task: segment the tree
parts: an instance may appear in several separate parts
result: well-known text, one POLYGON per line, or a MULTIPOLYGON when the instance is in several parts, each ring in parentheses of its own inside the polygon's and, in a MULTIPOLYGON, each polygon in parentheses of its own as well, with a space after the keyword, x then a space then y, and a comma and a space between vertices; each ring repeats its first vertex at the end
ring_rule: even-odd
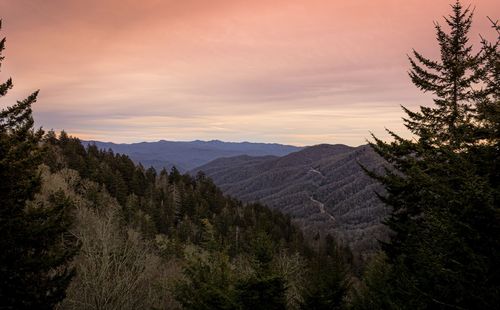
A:
MULTIPOLYGON (((68 290, 68 297, 62 304, 62 309, 158 309, 154 304, 155 300, 152 288, 160 284, 156 277, 163 276, 163 267, 157 257, 151 253, 139 232, 120 226, 120 208, 116 202, 106 201, 106 209, 100 211, 81 206, 76 210, 76 224, 73 231, 81 243, 81 250, 74 261, 78 273, 73 280, 68 290)), ((80 202, 83 206, 84 198, 80 196, 80 202)), ((109 199, 108 194, 104 193, 104 199, 109 199)))
POLYGON ((255 274, 240 279, 236 285, 238 296, 237 298, 241 309, 286 309, 286 295, 285 280, 282 275, 279 275, 273 267, 272 264, 274 253, 276 246, 271 237, 266 231, 257 231, 252 239, 251 246, 251 255, 250 260, 255 274))
POLYGON ((421 107, 420 112, 413 112, 403 107, 409 118, 404 119, 406 127, 422 141, 432 146, 446 145, 453 149, 458 149, 475 142, 471 129, 474 113, 473 102, 476 94, 472 88, 482 79, 483 71, 478 69, 482 60, 481 53, 473 54, 472 46, 468 44, 468 33, 472 24, 473 14, 468 8, 464 9, 458 0, 452 7, 454 13, 445 19, 446 23, 451 29, 450 33, 446 33, 438 23, 434 24, 441 53, 441 59, 437 61, 426 58, 415 50, 413 52, 414 58, 409 57, 411 68, 409 74, 412 81, 416 87, 425 92, 431 92, 437 97, 434 99, 435 107, 421 107))
POLYGON ((239 281, 236 287, 238 294, 237 300, 241 309, 254 309, 258 310, 273 309, 279 310, 286 309, 286 304, 284 280, 281 277, 273 275, 269 276, 264 276, 260 275, 257 277, 251 277, 239 281))
POLYGON ((325 239, 323 247, 319 248, 319 252, 312 262, 309 282, 307 286, 307 291, 304 297, 304 301, 301 306, 302 309, 312 309, 316 310, 325 309, 343 309, 344 305, 344 300, 348 290, 349 286, 347 274, 348 272, 344 259, 346 255, 342 252, 340 247, 336 244, 334 239, 331 235, 327 235, 325 239))
POLYGON ((475 146, 474 152, 484 159, 482 165, 482 173, 489 176, 490 184, 497 184, 496 192, 499 192, 498 187, 500 183, 500 157, 498 156, 500 148, 500 48, 500 25, 496 22, 492 22, 492 28, 496 31, 497 37, 496 42, 490 42, 483 38, 482 41, 483 59, 484 65, 481 80, 485 87, 477 92, 477 122, 482 125, 476 128, 476 139, 482 142, 475 146))
MULTIPOLYGON (((43 149, 40 145, 43 134, 43 130, 33 130, 34 123, 31 106, 36 101, 38 90, 27 98, 0 112, 0 245, 0 308, 13 309, 50 309, 64 298, 66 288, 73 275, 73 270, 66 265, 75 253, 76 245, 66 234, 71 222, 67 212, 72 203, 61 193, 54 194, 47 204, 37 204, 33 202, 35 195, 39 190, 41 182, 38 167, 41 162, 43 149)), ((12 88, 12 79, 0 85, 0 96, 6 95, 8 90, 12 88)), ((0 53, 5 49, 5 38, 0 41, 0 53)))
POLYGON ((436 22, 437 39, 441 53, 440 60, 431 60, 414 51, 409 74, 412 81, 421 91, 434 93, 434 106, 421 108, 417 113, 403 107, 408 116, 403 121, 416 139, 406 139, 391 131, 394 141, 389 143, 374 137, 375 141, 371 144, 375 151, 390 163, 384 175, 370 174, 383 183, 388 194, 380 198, 394 209, 386 223, 393 232, 390 242, 382 244, 389 265, 385 292, 391 292, 390 300, 393 308, 426 309, 456 309, 471 308, 494 309, 500 301, 500 215, 498 165, 499 150, 498 135, 498 42, 492 45, 483 40, 483 48, 475 55, 467 40, 472 21, 472 12, 458 1, 452 7, 453 13, 445 20, 450 29, 449 34, 436 22))
POLYGON ((179 281, 175 284, 174 293, 176 300, 186 309, 237 309, 235 297, 234 278, 228 256, 221 252, 215 251, 207 251, 195 246, 187 246, 185 250, 186 264, 183 269, 185 280, 179 281))

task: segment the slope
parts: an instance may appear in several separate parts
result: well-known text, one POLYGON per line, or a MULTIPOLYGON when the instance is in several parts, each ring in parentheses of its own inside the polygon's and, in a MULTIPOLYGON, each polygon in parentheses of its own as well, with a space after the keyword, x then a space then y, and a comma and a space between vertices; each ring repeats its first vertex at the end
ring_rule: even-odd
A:
POLYGON ((319 230, 332 233, 358 253, 371 252, 377 248, 377 239, 383 238, 386 234, 381 221, 386 215, 388 211, 378 199, 375 192, 383 189, 364 173, 360 164, 370 169, 380 169, 382 161, 368 146, 352 147, 341 145, 331 145, 323 144, 305 148, 300 151, 281 157, 268 156, 260 157, 242 156, 218 159, 196 169, 192 172, 204 171, 225 193, 247 202, 260 202, 291 215, 302 226, 305 231, 314 234, 319 230))

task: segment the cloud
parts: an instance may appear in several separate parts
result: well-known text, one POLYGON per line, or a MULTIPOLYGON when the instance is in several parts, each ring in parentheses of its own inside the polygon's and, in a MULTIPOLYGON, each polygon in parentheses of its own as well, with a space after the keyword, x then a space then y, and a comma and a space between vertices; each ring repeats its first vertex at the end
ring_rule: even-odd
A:
MULTIPOLYGON (((247 140, 304 144, 327 142, 333 143, 362 144, 370 130, 383 135, 384 126, 402 130, 400 103, 413 108, 431 101, 429 96, 420 94, 411 84, 406 73, 408 67, 406 55, 413 47, 432 57, 438 56, 432 21, 449 12, 449 1, 411 0, 403 2, 391 0, 375 1, 280 0, 270 1, 214 0, 210 1, 192 0, 175 1, 147 0, 140 1, 124 0, 50 0, 1 0, 4 23, 3 33, 8 37, 7 58, 1 71, 14 77, 15 89, 0 105, 4 106, 40 87, 40 99, 35 108, 37 123, 47 128, 64 129, 84 137, 124 142, 160 139, 186 140, 203 139, 247 140)), ((476 22, 473 35, 490 31, 485 14, 498 9, 498 4, 492 0, 477 1, 476 22)))

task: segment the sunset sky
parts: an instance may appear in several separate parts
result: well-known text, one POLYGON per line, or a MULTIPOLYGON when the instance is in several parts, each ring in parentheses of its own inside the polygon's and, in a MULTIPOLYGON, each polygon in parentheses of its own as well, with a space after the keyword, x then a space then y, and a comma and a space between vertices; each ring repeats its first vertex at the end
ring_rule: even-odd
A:
MULTIPOLYGON (((6 58, 2 65, 1 78, 13 77, 15 87, 10 94, 0 100, 0 107, 10 105, 37 89, 42 90, 34 108, 37 125, 47 129, 64 130, 81 138, 118 142, 169 140, 210 140, 272 142, 300 145, 326 143, 363 144, 371 131, 384 138, 384 127, 403 133, 401 104, 411 108, 431 103, 431 96, 420 93, 409 81, 407 56, 413 48, 430 57, 439 56, 433 21, 443 22, 442 16, 450 13, 451 0, 353 0, 349 1, 321 0, 77 0, 0 0, 0 16, 3 20, 2 36, 7 36, 6 58)), ((500 0, 476 0, 462 3, 476 7, 471 41, 477 48, 480 33, 489 38, 494 37, 486 16, 496 19, 500 17, 500 0)))

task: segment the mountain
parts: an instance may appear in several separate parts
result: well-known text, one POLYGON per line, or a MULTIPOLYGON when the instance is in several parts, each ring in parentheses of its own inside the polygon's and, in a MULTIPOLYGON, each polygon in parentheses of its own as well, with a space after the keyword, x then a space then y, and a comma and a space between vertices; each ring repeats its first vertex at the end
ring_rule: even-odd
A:
POLYGON ((214 181, 225 193, 247 202, 260 202, 291 215, 302 227, 305 231, 315 235, 318 230, 332 233, 358 253, 369 253, 378 247, 376 240, 387 235, 381 222, 388 212, 387 208, 380 202, 375 193, 383 191, 382 187, 364 173, 360 164, 369 169, 381 170, 383 161, 369 146, 351 147, 344 145, 331 145, 323 144, 305 148, 282 157, 272 156, 253 157, 248 155, 217 159, 193 170, 192 173, 202 171, 214 181))
POLYGON ((85 145, 94 144, 100 149, 106 150, 110 149, 114 152, 128 155, 134 162, 139 163, 146 167, 152 166, 159 171, 164 167, 168 169, 174 166, 181 171, 187 171, 221 157, 228 157, 241 155, 262 156, 266 155, 283 156, 301 149, 302 148, 289 145, 243 142, 239 143, 233 142, 225 142, 217 140, 207 141, 199 141, 182 142, 161 140, 157 142, 144 142, 128 144, 119 144, 107 142, 93 141, 81 141, 85 145))
MULTIPOLYGON (((89 304, 102 309, 250 309, 256 305, 263 309, 298 309, 298 303, 306 293, 302 288, 304 282, 317 290, 307 290, 307 296, 335 296, 340 304, 347 293, 347 270, 335 244, 327 240, 320 244, 322 253, 312 251, 300 228, 293 224, 290 217, 260 204, 246 204, 227 196, 208 178, 200 174, 195 177, 175 171, 157 171, 136 166, 128 156, 115 154, 92 145, 86 148, 78 140, 63 133, 58 139, 52 135, 45 138, 43 144, 32 144, 44 150, 43 165, 33 164, 33 174, 41 175, 41 190, 27 206, 40 206, 55 211, 37 221, 44 225, 42 231, 50 233, 56 219, 67 213, 63 219, 70 230, 64 233, 56 229, 62 248, 67 251, 69 243, 78 244, 79 251, 70 262, 75 272, 61 305, 62 309, 87 309, 89 304), (318 276, 319 272, 335 274, 335 290, 330 290, 318 276)), ((28 235, 28 251, 33 252, 33 232, 28 235)), ((10 170, 17 171, 19 164, 10 170)), ((23 292, 24 296, 33 292, 23 292)), ((0 297, 0 309, 3 301, 0 297)))

